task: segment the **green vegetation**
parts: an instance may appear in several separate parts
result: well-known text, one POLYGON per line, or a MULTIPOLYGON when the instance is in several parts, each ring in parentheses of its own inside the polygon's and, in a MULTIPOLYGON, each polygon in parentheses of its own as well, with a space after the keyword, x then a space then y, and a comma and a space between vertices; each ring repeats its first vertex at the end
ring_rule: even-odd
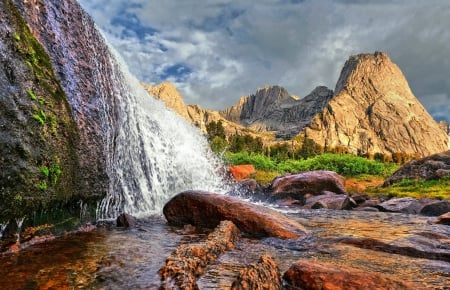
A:
POLYGON ((39 114, 33 114, 33 118, 37 121, 42 125, 44 125, 45 121, 43 117, 39 114))
POLYGON ((425 197, 443 199, 450 199, 450 176, 448 176, 438 180, 414 180, 406 179, 389 187, 380 187, 368 188, 368 192, 372 194, 381 194, 385 195, 389 197, 411 197, 418 198, 425 197))
POLYGON ((403 197, 408 196, 417 198, 424 197, 444 199, 450 199, 450 176, 439 180, 406 180, 388 187, 380 186, 386 178, 394 173, 400 165, 419 157, 414 155, 396 152, 391 155, 379 154, 360 154, 360 156, 351 155, 345 147, 327 148, 322 147, 309 138, 299 137, 292 140, 264 146, 260 138, 254 137, 250 134, 225 137, 221 121, 207 124, 208 137, 212 150, 222 156, 227 165, 253 164, 257 171, 252 177, 262 184, 268 184, 276 177, 282 174, 314 170, 331 170, 346 177, 348 191, 365 192, 372 195, 379 195, 403 197))
POLYGON ((30 89, 26 91, 28 92, 27 93, 31 99, 32 100, 36 100, 37 98, 33 91, 30 89))
POLYGON ((49 176, 50 172, 49 168, 46 166, 40 166, 40 170, 43 175, 47 178, 49 176))
POLYGON ((355 176, 365 174, 383 176, 387 176, 391 174, 397 169, 397 165, 383 163, 361 157, 350 155, 344 155, 329 153, 321 154, 307 159, 299 160, 292 160, 292 159, 277 161, 261 154, 244 152, 236 153, 227 152, 224 156, 226 163, 231 165, 246 164, 253 164, 256 169, 270 171, 270 170, 279 172, 280 174, 314 170, 331 170, 345 176, 355 176))

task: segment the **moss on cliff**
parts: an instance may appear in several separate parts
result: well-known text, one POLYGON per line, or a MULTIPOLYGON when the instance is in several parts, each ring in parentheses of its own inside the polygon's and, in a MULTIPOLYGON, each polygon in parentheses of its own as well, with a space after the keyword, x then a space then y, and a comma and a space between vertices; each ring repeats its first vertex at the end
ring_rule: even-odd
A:
POLYGON ((49 57, 44 49, 34 36, 14 5, 10 0, 0 1, 1 34, 0 63, 4 68, 0 75, 0 181, 0 222, 13 218, 26 216, 39 209, 48 209, 50 205, 63 204, 77 197, 76 189, 78 164, 76 155, 77 131, 65 94, 55 76, 49 57))

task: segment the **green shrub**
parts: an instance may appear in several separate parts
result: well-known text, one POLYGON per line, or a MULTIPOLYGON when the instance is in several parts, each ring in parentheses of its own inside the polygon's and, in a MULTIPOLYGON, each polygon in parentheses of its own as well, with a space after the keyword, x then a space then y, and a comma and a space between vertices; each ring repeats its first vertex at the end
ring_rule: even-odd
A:
POLYGON ((224 157, 227 164, 232 165, 253 164, 256 169, 265 170, 275 170, 276 166, 275 162, 268 157, 261 154, 255 153, 250 154, 246 152, 232 153, 228 152, 224 157))

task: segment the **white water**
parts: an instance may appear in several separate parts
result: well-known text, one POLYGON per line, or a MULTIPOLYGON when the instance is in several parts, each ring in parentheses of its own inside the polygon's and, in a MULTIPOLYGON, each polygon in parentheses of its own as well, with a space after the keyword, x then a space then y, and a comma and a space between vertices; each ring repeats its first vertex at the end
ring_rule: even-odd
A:
POLYGON ((223 180, 218 171, 222 168, 221 162, 214 156, 201 132, 175 113, 166 109, 163 103, 150 96, 141 86, 136 78, 132 76, 125 64, 114 50, 110 48, 112 52, 111 62, 113 69, 109 78, 113 80, 117 103, 119 119, 113 121, 115 125, 108 139, 108 171, 111 181, 108 194, 101 203, 99 208, 100 218, 112 217, 124 212, 139 216, 161 213, 162 208, 169 198, 182 191, 190 189, 199 189, 219 192, 225 189, 223 180))

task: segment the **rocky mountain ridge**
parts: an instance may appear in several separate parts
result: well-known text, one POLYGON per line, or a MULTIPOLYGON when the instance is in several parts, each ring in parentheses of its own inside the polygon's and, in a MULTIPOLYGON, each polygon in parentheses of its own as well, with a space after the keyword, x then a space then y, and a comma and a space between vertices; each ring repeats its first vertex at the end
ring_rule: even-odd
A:
MULTIPOLYGON (((346 147, 350 153, 364 155, 402 153, 419 156, 424 156, 444 151, 449 149, 449 136, 444 124, 436 122, 413 94, 405 77, 397 65, 392 62, 386 53, 376 52, 372 54, 361 54, 350 57, 344 65, 334 91, 322 86, 316 87, 310 94, 303 98, 291 95, 282 86, 268 86, 257 90, 255 94, 243 97, 234 105, 219 112, 203 109, 199 106, 185 106, 178 92, 176 109, 191 122, 204 129, 199 123, 221 120, 229 127, 233 127, 233 123, 240 125, 239 129, 231 132, 247 132, 241 128, 248 128, 255 132, 272 132, 280 139, 290 139, 299 135, 311 139, 324 148, 346 147), (188 113, 195 107, 197 114, 188 113), (203 115, 208 117, 198 118, 203 115)), ((165 94, 165 98, 175 98, 165 94)), ((157 91, 156 95, 163 95, 157 91)))

